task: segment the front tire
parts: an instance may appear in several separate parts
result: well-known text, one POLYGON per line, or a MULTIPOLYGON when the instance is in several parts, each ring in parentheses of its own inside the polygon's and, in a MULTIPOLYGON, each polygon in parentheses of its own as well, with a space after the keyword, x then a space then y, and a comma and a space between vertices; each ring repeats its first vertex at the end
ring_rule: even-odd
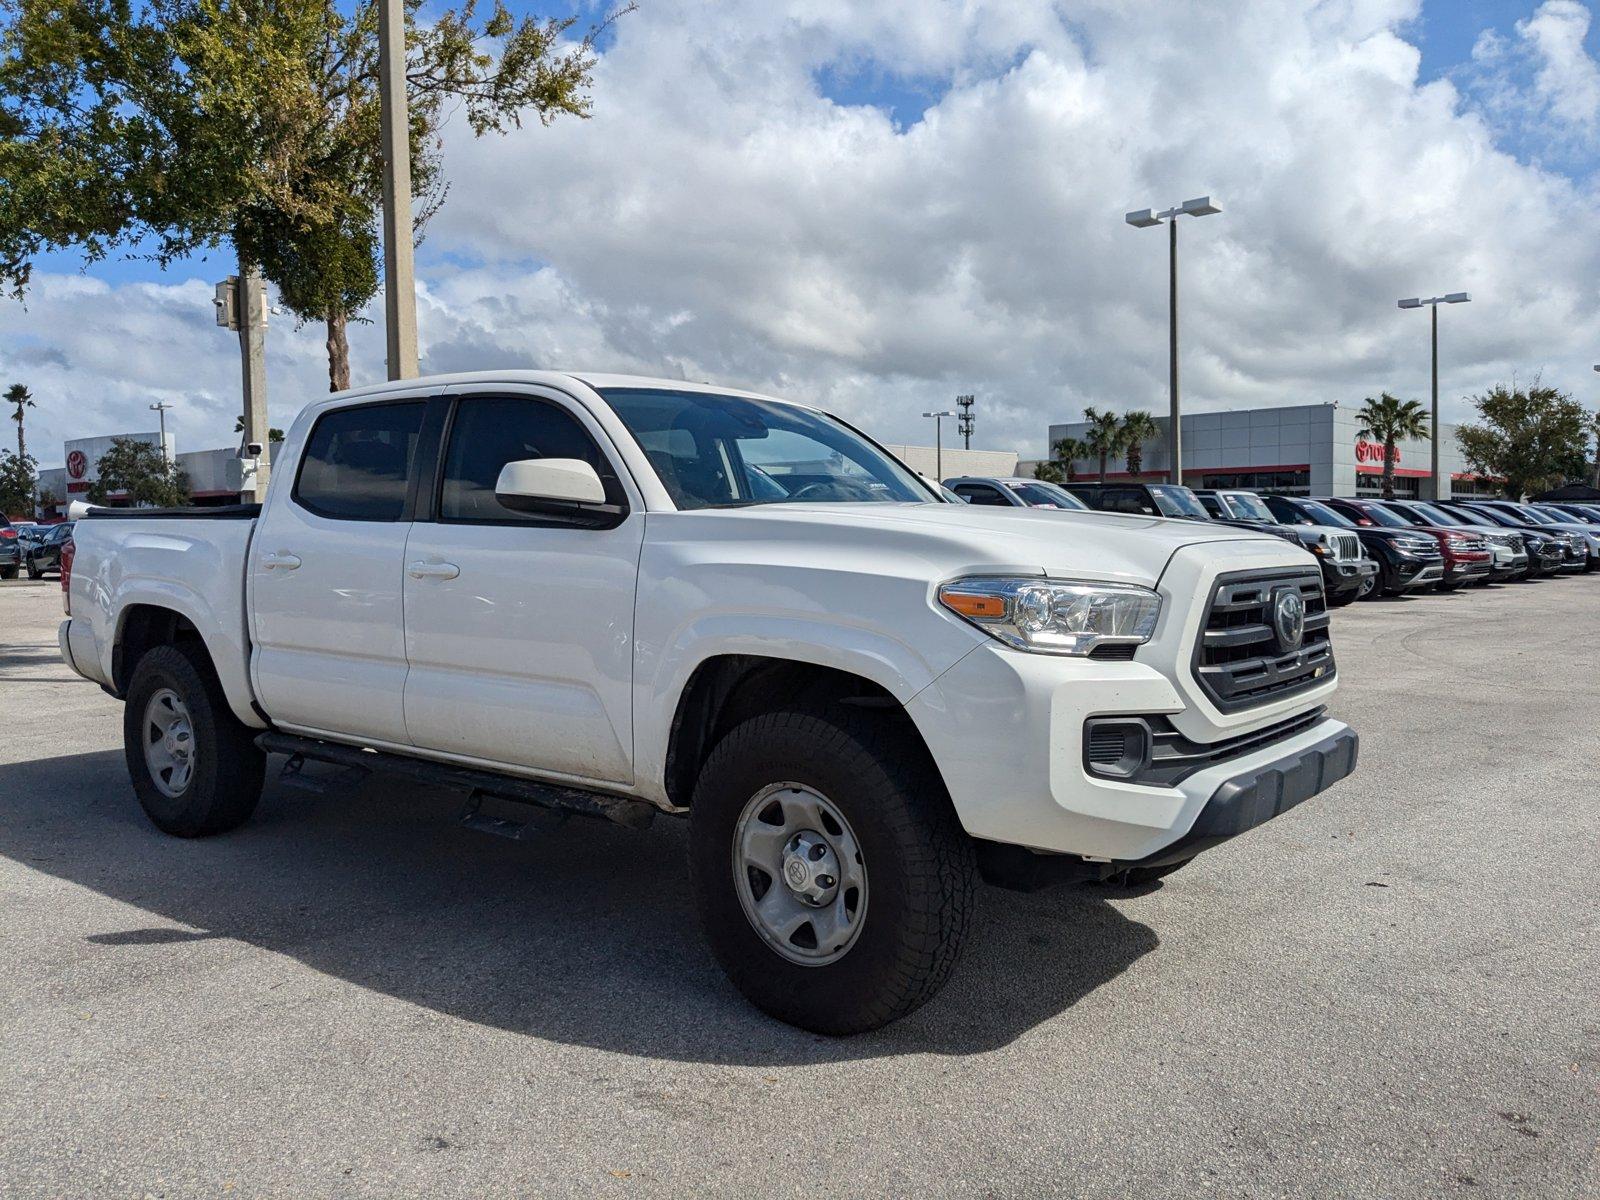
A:
POLYGON ((8 580, 12 580, 17 578, 19 570, 18 566, 8 566, 4 567, 0 567, 0 579, 8 580))
POLYGON ((690 810, 690 872, 697 908, 713 952, 735 986, 755 1005, 780 1020, 821 1034, 846 1035, 874 1029, 913 1012, 937 993, 955 966, 974 906, 977 872, 974 854, 933 765, 913 736, 880 711, 835 706, 826 710, 776 712, 753 717, 732 730, 711 753, 697 782, 690 810))
POLYGON ((136 664, 126 698, 124 714, 125 758, 138 800, 151 821, 164 832, 179 837, 207 836, 234 829, 249 818, 259 801, 265 778, 265 754, 254 744, 254 734, 232 714, 205 650, 196 643, 160 646, 146 653, 136 664))

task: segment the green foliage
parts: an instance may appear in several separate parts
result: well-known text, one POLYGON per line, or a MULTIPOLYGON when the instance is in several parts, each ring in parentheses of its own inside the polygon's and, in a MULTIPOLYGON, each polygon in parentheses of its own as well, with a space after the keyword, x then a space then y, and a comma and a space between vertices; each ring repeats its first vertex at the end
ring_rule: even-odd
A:
POLYGON ((1587 444, 1593 418, 1576 401, 1556 388, 1540 385, 1537 381, 1529 387, 1499 385, 1472 399, 1480 418, 1477 423, 1458 426, 1457 436, 1470 466, 1477 472, 1503 478, 1505 494, 1514 499, 1584 477, 1587 470, 1587 444))
MULTIPOLYGON (((135 243, 160 264, 227 240, 277 288, 280 301, 301 319, 329 322, 330 379, 348 384, 348 353, 342 329, 378 291, 382 176, 376 3, 347 7, 319 0, 0 0, 0 180, 0 287, 22 296, 39 253, 77 247, 92 262, 135 243)), ((419 23, 420 0, 406 0, 411 169, 417 235, 443 200, 440 130, 447 116, 458 111, 477 136, 520 126, 528 113, 547 124, 562 114, 587 117, 595 36, 622 8, 577 43, 560 44, 576 19, 514 18, 498 0, 485 16, 473 0, 419 23)))
POLYGON ((1144 444, 1156 438, 1160 433, 1160 428, 1150 413, 1140 410, 1127 413, 1123 419, 1121 433, 1123 447, 1126 453, 1126 463, 1129 473, 1136 477, 1142 472, 1142 459, 1144 444))
POLYGON ((1035 464, 1033 475, 1035 479, 1047 482, 1058 483, 1067 482, 1066 473, 1061 464, 1052 459, 1042 460, 1035 464))
POLYGON ((139 505, 172 506, 187 503, 190 495, 188 479, 174 462, 169 462, 160 448, 150 443, 119 437, 97 463, 98 479, 89 486, 88 497, 91 503, 103 504, 112 493, 126 493, 128 499, 139 505))
POLYGON ((26 386, 20 383, 14 383, 9 386, 4 394, 4 402, 14 407, 11 417, 17 424, 18 455, 26 457, 25 430, 25 409, 35 406, 31 392, 26 386))
POLYGON ((1093 407, 1088 407, 1083 411, 1089 426, 1084 440, 1090 454, 1098 458, 1100 482, 1105 482, 1108 459, 1119 452, 1123 446, 1121 421, 1116 414, 1110 412, 1100 413, 1093 407))
POLYGON ((1068 437, 1056 441, 1052 447, 1052 454, 1066 482, 1076 481, 1076 461, 1090 456, 1091 451, 1087 443, 1081 439, 1068 437))
MULTIPOLYGON (((268 433, 268 439, 270 443, 278 443, 284 441, 285 435, 282 429, 270 426, 268 433)), ((244 433, 244 417, 241 415, 236 418, 234 433, 244 433)))
POLYGON ((1367 397, 1357 415, 1360 424, 1357 433, 1358 438, 1376 440, 1382 444, 1384 455, 1381 485, 1382 496, 1386 499, 1394 499, 1394 472, 1396 457, 1395 445, 1399 440, 1429 440, 1428 416, 1420 403, 1413 400, 1403 401, 1384 391, 1378 398, 1367 397))
POLYGON ((0 449, 0 512, 9 515, 16 514, 30 520, 34 515, 35 491, 37 485, 36 464, 33 457, 0 449))

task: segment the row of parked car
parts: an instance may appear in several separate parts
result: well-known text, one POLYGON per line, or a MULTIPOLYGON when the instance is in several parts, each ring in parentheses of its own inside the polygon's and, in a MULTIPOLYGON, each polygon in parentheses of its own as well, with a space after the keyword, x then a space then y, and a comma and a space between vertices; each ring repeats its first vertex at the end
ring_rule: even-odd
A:
POLYGON ((29 579, 39 579, 48 571, 60 571, 61 551, 71 536, 73 523, 69 521, 52 524, 28 522, 11 522, 4 514, 0 514, 0 578, 13 579, 25 571, 29 579))
POLYGON ((974 505, 1083 509, 1216 522, 1273 533, 1304 546, 1321 564, 1327 603, 1332 606, 1419 589, 1447 590, 1498 581, 1534 578, 1558 572, 1600 571, 1600 503, 1528 503, 1478 499, 1431 502, 1361 498, 1307 498, 1260 494, 1244 490, 1198 489, 1163 483, 1052 483, 1035 479, 962 477, 944 481, 949 496, 974 505))

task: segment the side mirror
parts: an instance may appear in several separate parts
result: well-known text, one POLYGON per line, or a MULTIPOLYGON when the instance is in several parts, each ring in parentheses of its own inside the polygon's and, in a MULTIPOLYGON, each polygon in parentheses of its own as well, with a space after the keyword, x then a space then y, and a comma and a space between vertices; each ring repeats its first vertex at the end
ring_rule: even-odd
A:
POLYGON ((612 528, 627 516, 627 506, 607 503, 605 487, 594 467, 580 459, 543 458, 511 461, 502 466, 495 487, 496 500, 504 507, 516 512, 553 517, 578 525, 595 528, 612 528))

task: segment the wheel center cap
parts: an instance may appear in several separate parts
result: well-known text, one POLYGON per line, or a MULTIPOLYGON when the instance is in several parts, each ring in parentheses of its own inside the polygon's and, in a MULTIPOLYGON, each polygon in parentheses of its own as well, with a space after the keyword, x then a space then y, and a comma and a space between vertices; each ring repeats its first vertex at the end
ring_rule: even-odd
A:
POLYGON ((839 874, 838 858, 830 843, 817 832, 806 830, 794 835, 786 845, 782 865, 782 875, 786 885, 803 903, 820 907, 830 902, 837 890, 839 874))

